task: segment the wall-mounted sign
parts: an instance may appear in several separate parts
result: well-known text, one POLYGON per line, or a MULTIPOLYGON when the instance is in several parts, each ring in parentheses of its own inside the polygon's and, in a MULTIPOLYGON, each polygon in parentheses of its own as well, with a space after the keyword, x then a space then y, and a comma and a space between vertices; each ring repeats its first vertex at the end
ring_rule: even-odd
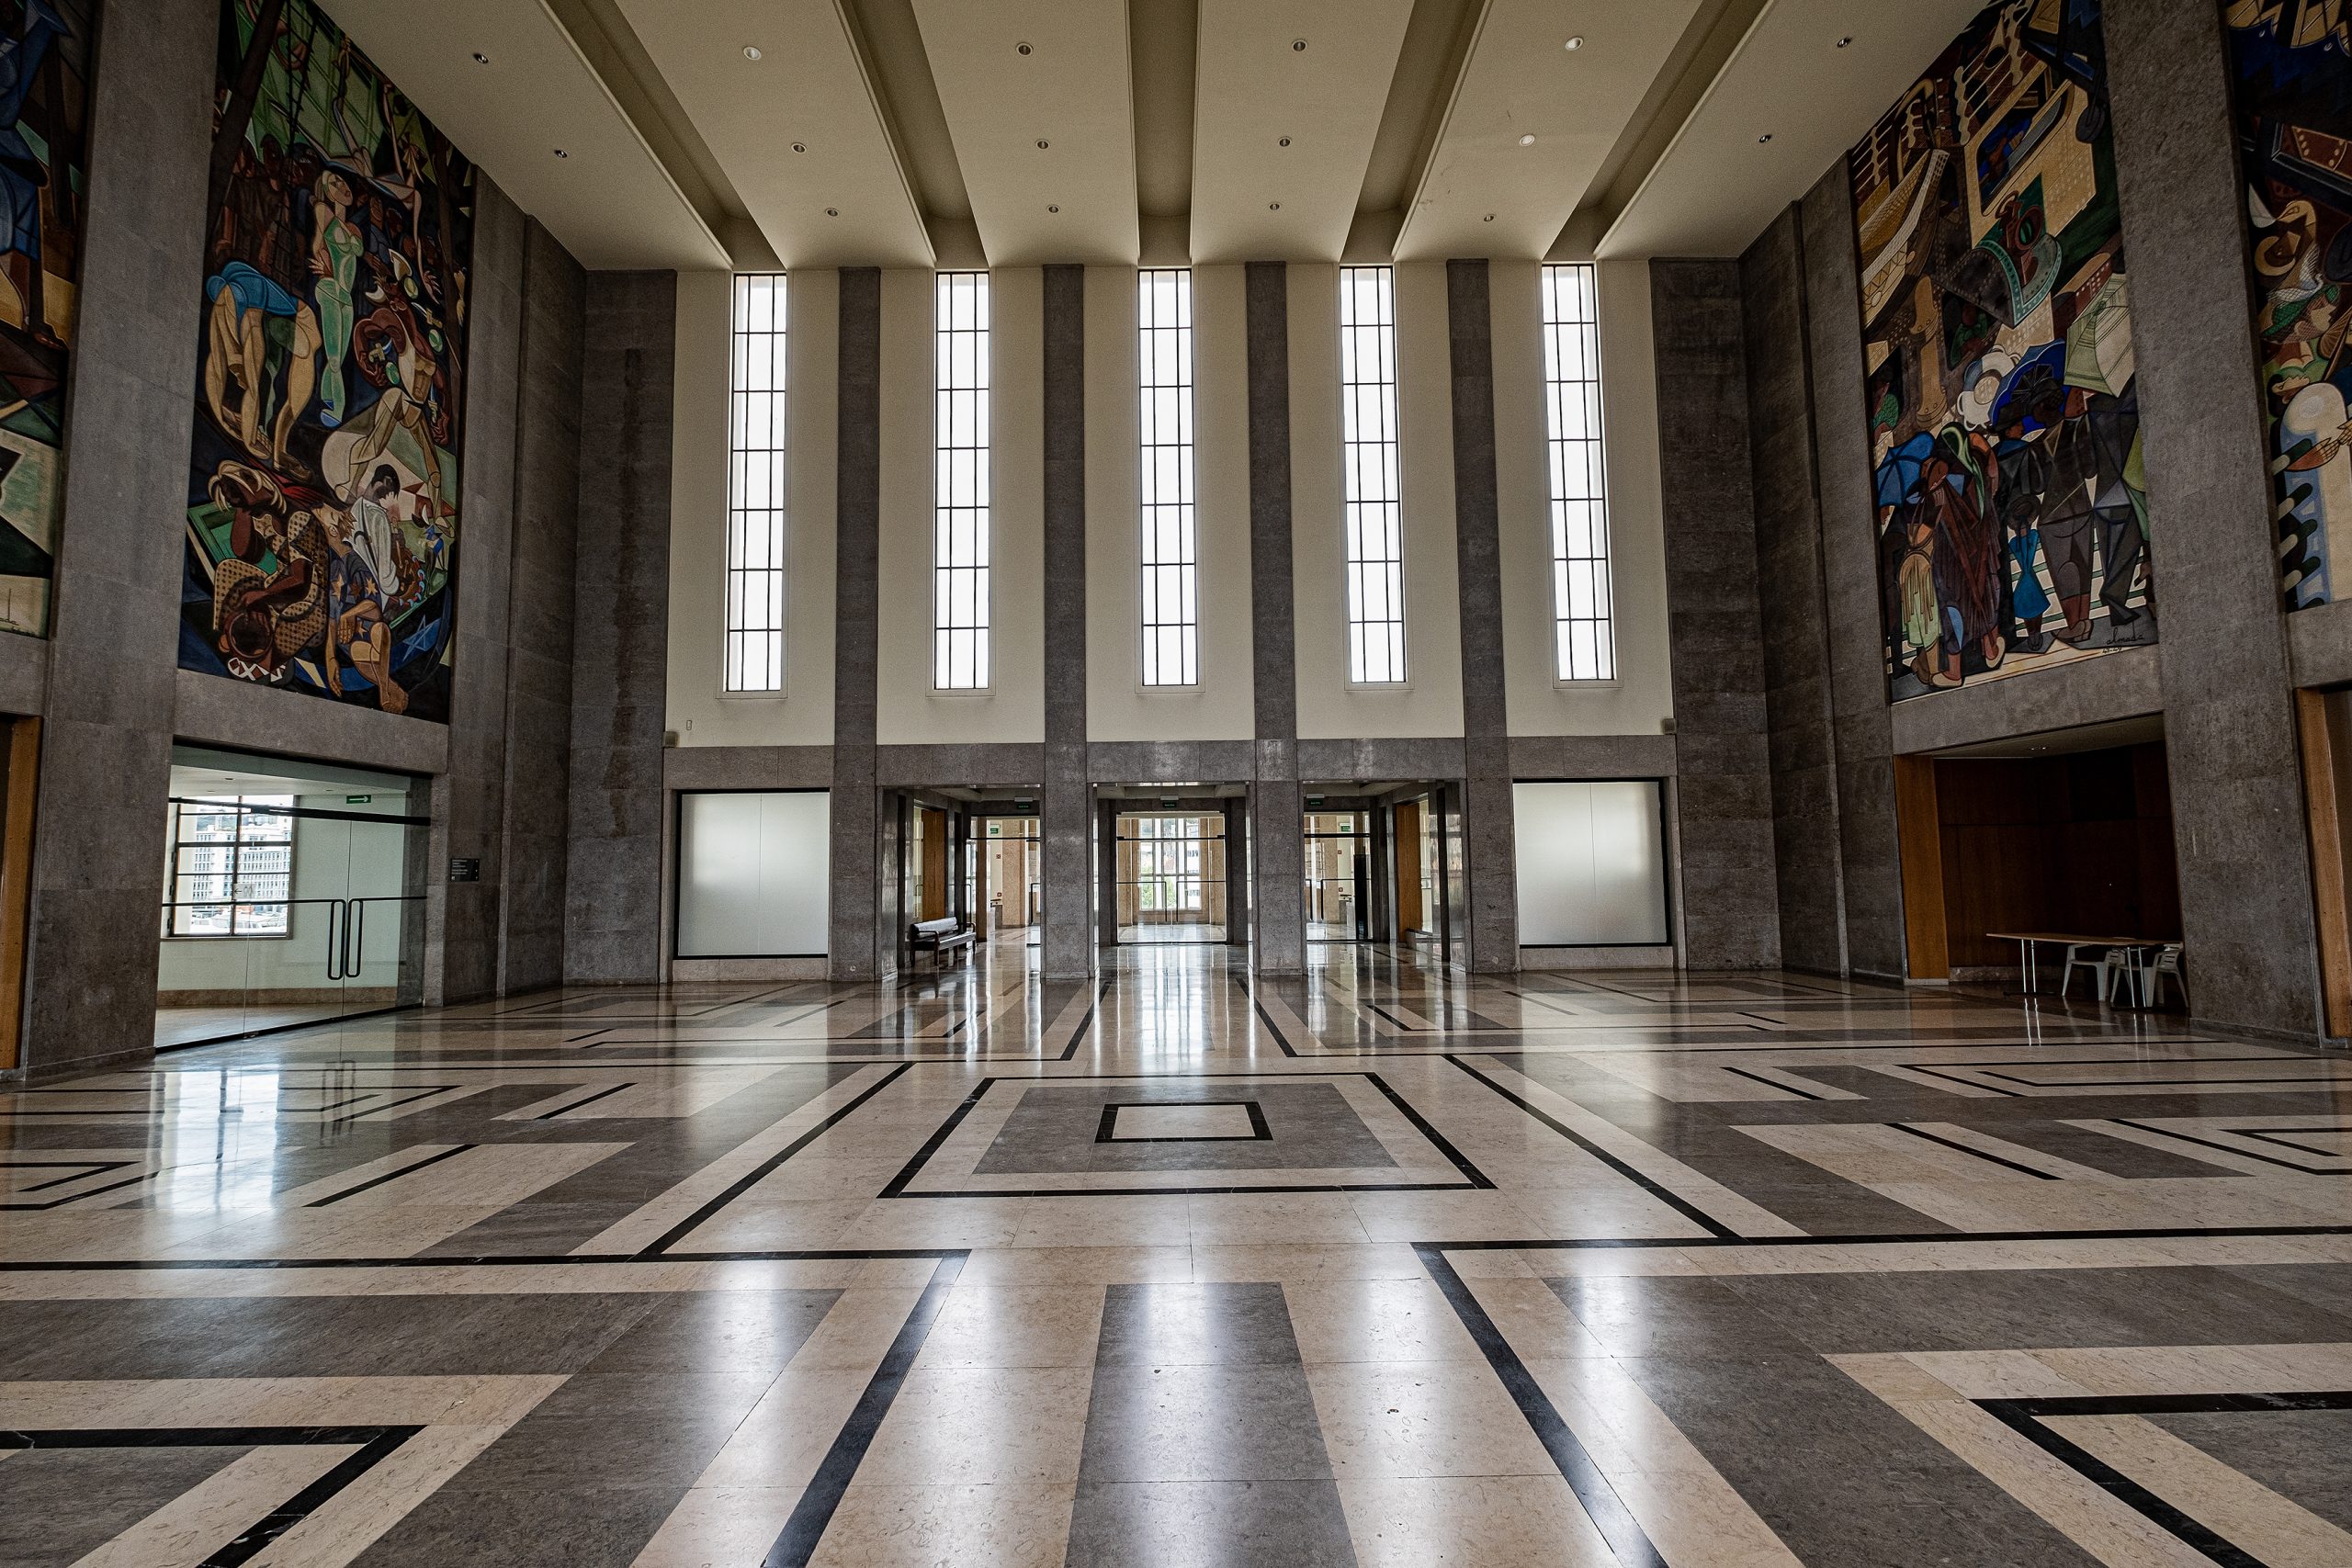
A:
POLYGON ((478 883, 481 879, 481 861, 478 858, 458 858, 453 857, 449 863, 448 880, 452 883, 478 883))
POLYGON ((366 794, 345 795, 345 805, 365 805, 372 803, 372 795, 366 794))

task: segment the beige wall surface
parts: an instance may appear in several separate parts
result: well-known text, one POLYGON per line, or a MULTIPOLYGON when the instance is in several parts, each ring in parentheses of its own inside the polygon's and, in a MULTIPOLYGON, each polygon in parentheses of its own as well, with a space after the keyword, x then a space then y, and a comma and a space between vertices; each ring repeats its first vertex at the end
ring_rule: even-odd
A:
POLYGON ((786 577, 785 688, 780 694, 724 694, 722 669, 729 488, 731 277, 725 273, 683 273, 678 276, 666 723, 684 746, 830 745, 833 721, 836 422, 838 351, 838 273, 828 269, 802 269, 787 284, 786 577))
POLYGON ((1199 563, 1199 684, 1189 689, 1141 685, 1140 648, 1139 328, 1135 269, 1098 265, 1086 277, 1089 739, 1104 741, 1246 739, 1255 732, 1252 700, 1246 341, 1242 267, 1202 267, 1193 271, 1196 558, 1199 563))
POLYGON ((1645 262, 1600 263, 1598 280, 1603 389, 1603 434, 1618 675, 1612 682, 1563 684, 1555 681, 1549 472, 1539 265, 1496 262, 1490 269, 1498 481, 1508 721, 1511 734, 1580 736, 1660 733, 1672 710, 1659 454, 1645 262))
POLYGON ((1288 268, 1292 431, 1293 548, 1298 734, 1301 739, 1447 737, 1463 733, 1458 580, 1453 496, 1450 366, 1443 264, 1400 265, 1395 277, 1408 682, 1398 686, 1353 686, 1348 682, 1338 333, 1338 267, 1304 263, 1288 268))
POLYGON ((890 268, 882 274, 882 361, 877 739, 880 744, 1041 742, 1044 738, 1043 658, 1046 610, 1043 591, 1042 271, 1035 267, 1005 267, 991 273, 991 558, 993 654, 990 687, 983 692, 936 692, 932 687, 933 477, 933 273, 890 268))

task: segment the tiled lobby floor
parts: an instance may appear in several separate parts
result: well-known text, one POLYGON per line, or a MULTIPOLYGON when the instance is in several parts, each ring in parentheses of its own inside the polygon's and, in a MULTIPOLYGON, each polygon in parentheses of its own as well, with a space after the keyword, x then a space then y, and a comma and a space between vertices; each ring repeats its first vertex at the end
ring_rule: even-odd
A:
POLYGON ((749 986, 566 992, 294 1032, 1 1095, 0 1564, 376 1565, 1656 1564, 1699 1568, 2352 1563, 2352 1060, 2190 1034, 2175 1021, 1761 976, 1588 975, 1443 981, 1364 948, 1320 948, 1309 980, 1249 982, 1216 946, 1127 950, 1098 985, 1038 984, 1012 947, 894 988, 749 986))

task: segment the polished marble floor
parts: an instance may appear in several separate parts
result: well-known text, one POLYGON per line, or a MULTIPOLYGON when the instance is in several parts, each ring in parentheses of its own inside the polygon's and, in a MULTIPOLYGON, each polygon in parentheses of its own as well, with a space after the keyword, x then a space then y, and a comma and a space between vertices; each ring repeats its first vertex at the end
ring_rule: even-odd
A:
POLYGON ((1321 946, 1306 981, 1251 980, 1216 946, 1122 949, 1098 983, 1040 983, 1022 949, 995 943, 974 963, 878 988, 809 984, 570 991, 358 1021, 164 1055, 145 1068, 0 1090, 0 1565, 329 1565, 1662 1564, 1690 1568, 2352 1564, 2352 1060, 2191 1032, 2177 1019, 1764 975, 1536 974, 1465 982, 1364 947, 1321 946))

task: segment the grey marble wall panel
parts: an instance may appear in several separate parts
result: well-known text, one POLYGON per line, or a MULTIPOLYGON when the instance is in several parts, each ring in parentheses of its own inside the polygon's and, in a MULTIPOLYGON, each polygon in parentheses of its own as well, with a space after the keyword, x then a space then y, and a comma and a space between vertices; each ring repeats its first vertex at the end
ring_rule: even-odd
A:
POLYGON ((1661 259, 1651 264, 1653 321, 1662 462, 1681 847, 1679 869, 1687 963, 1698 969, 1772 967, 1780 962, 1770 773, 1746 395, 1747 372, 1737 263, 1661 259))
POLYGON ((664 956, 661 897, 666 800, 662 789, 676 281, 671 273, 595 273, 587 278, 581 427, 573 674, 570 857, 567 871, 567 977, 582 983, 643 983, 660 978, 664 956))
POLYGON ((1850 183, 1841 157, 1803 199, 1801 220, 1813 396, 1815 495, 1818 502, 1846 951, 1852 972, 1896 978, 1905 974, 1905 939, 1892 764, 1892 728, 1887 700, 1876 547, 1877 529, 1863 408, 1863 368, 1850 183))
POLYGON ((2109 0, 2104 15, 2121 215, 2132 280, 2132 333, 2149 495, 2152 571, 2161 615, 2161 656, 2177 850, 2194 1009, 2212 1022, 2316 1034, 2323 1018, 2299 753, 2270 513, 2271 498, 2245 266, 2244 206, 2218 10, 2162 0, 2109 0))
POLYGON ((479 998, 495 993, 504 908, 503 857, 515 457, 520 409, 527 220, 512 200, 483 178, 478 190, 469 303, 468 402, 460 465, 462 541, 453 643, 447 771, 435 783, 431 864, 444 869, 454 856, 480 862, 480 879, 458 885, 434 874, 425 885, 427 923, 424 1000, 436 1003, 479 998))
POLYGON ((1307 739, 1297 742, 1295 776, 1310 782, 1327 784, 1383 780, 1422 781, 1461 778, 1465 768, 1464 743, 1459 737, 1307 739))
POLYGON ((1889 733, 1894 753, 1904 755, 2158 713, 2165 707, 2164 665, 2156 647, 2129 648, 2009 680, 1971 684, 1894 705, 1889 733))
POLYGON ((958 744, 908 744, 883 746, 877 751, 877 776, 883 786, 935 787, 974 786, 1035 791, 1044 775, 1044 747, 1031 743, 962 743, 958 744))
POLYGON ((830 972, 836 981, 876 979, 895 966, 895 946, 880 916, 878 884, 883 881, 876 759, 880 406, 880 274, 875 267, 843 268, 840 275, 837 385, 835 678, 831 815, 830 972))
POLYGON ((1252 741, 1094 741, 1089 745, 1089 777, 1100 783, 1147 783, 1168 782, 1233 783, 1247 782, 1255 773, 1256 749, 1252 741))
POLYGON ((1245 273, 1246 361, 1251 536, 1253 704, 1257 786, 1250 794, 1253 963, 1261 974, 1303 974, 1306 955, 1302 882, 1305 862, 1298 778, 1286 264, 1250 263, 1245 273))
POLYGON ((2293 685, 2309 686, 2352 683, 2352 599, 2341 599, 2299 611, 2286 617, 2291 660, 2293 685))
POLYGON ((1049 979, 1084 978, 1093 972, 1095 940, 1091 911, 1094 824, 1088 779, 1087 718, 1084 267, 1053 265, 1043 269, 1043 363, 1045 601, 1050 609, 1045 641, 1045 739, 1039 827, 1046 904, 1041 942, 1041 971, 1049 979))
POLYGON ((1227 800, 1222 807, 1226 850, 1227 945, 1246 948, 1249 941, 1248 909, 1250 894, 1247 840, 1250 807, 1246 798, 1227 800))
POLYGON ((12 635, 0 636, 0 713, 35 716, 43 711, 48 682, 50 649, 45 639, 12 635))
POLYGON ((1838 782, 1836 764, 1824 565, 1815 471, 1815 423, 1807 341, 1804 240, 1797 207, 1783 209, 1741 259, 1750 465, 1772 798, 1776 888, 1783 963, 1793 967, 1840 975, 1846 968, 1838 782))
POLYGON ((1503 650, 1489 266, 1484 260, 1453 260, 1447 265, 1452 435, 1464 734, 1464 820, 1472 971, 1508 974, 1518 967, 1515 839, 1503 650))
POLYGON ((203 274, 216 10, 166 0, 118 0, 107 7, 105 45, 90 107, 88 185, 67 423, 72 433, 55 563, 52 633, 30 888, 23 1066, 36 1073, 151 1048, 174 694, 182 558, 181 529, 197 371, 196 291, 203 274))
POLYGON ((178 670, 175 673, 173 727, 175 738, 186 742, 264 752, 296 752, 304 757, 417 775, 435 775, 447 770, 452 733, 447 726, 318 699, 283 689, 178 670))
POLYGON ((1513 737, 1510 742, 1510 770, 1512 778, 1557 780, 1666 778, 1675 775, 1678 752, 1673 736, 1635 736, 1588 737, 1513 737))
POLYGON ((832 748, 827 746, 787 746, 780 747, 698 747, 669 749, 664 755, 664 783, 670 791, 830 788, 833 775, 832 748))
POLYGON ((601 626, 578 618, 576 521, 582 460, 581 421, 587 275, 545 228, 532 220, 526 234, 509 591, 503 810, 498 862, 502 899, 496 987, 501 995, 561 984, 566 976, 574 626, 601 626))

